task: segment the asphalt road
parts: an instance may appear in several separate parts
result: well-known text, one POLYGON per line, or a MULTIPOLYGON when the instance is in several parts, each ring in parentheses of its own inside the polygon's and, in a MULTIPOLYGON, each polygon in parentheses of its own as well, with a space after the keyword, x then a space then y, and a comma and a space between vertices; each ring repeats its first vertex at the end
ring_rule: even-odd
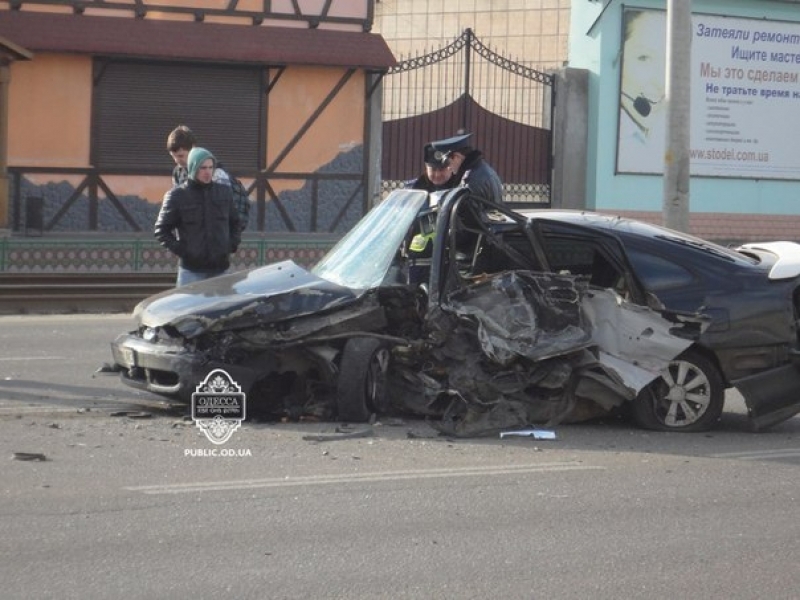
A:
POLYGON ((800 582, 800 416, 761 434, 748 433, 741 399, 731 394, 720 428, 707 434, 664 434, 643 431, 618 421, 556 427, 556 439, 444 439, 422 421, 396 421, 338 431, 336 424, 245 424, 219 452, 183 414, 183 409, 123 386, 113 377, 92 374, 109 356, 109 340, 133 324, 127 315, 0 317, 0 458, 4 459, 0 513, 0 596, 4 598, 340 598, 344 599, 411 598, 577 598, 797 598, 800 582), (15 453, 44 454, 46 461, 15 461, 15 453))

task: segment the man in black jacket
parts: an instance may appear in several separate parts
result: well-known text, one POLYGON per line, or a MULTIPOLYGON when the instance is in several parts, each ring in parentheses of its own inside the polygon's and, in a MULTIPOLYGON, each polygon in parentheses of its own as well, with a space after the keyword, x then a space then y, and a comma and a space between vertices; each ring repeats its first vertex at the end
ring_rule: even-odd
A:
POLYGON ((502 183, 497 173, 484 159, 481 151, 473 148, 468 144, 472 133, 467 133, 448 138, 431 142, 431 146, 435 155, 440 157, 452 174, 455 184, 451 187, 465 186, 475 195, 498 204, 503 204, 503 198, 502 183))
MULTIPOLYGON (((172 174, 173 187, 177 187, 186 181, 188 177, 187 162, 189 152, 196 146, 197 142, 195 135, 191 129, 184 125, 180 125, 169 133, 167 140, 167 149, 175 163, 172 174)), ((243 232, 248 224, 250 209, 249 195, 240 180, 225 171, 219 162, 216 162, 212 181, 230 186, 233 192, 234 202, 239 212, 240 227, 243 232)))
POLYGON ((237 251, 241 238, 238 212, 234 204, 231 187, 212 181, 216 160, 209 150, 195 146, 188 154, 187 164, 188 180, 166 193, 155 226, 154 233, 160 244, 179 257, 178 275, 176 287, 223 274, 230 266, 230 254, 237 251))

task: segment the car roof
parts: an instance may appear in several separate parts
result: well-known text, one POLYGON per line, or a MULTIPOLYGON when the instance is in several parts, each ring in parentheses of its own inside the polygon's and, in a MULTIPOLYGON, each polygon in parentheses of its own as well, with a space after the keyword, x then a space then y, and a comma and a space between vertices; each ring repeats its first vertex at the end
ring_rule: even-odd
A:
POLYGON ((667 233, 689 238, 693 237, 676 231, 672 231, 653 224, 616 215, 579 210, 549 209, 522 209, 517 212, 530 219, 546 219, 608 231, 619 231, 628 232, 647 237, 653 237, 667 233))
POLYGON ((523 209, 515 211, 532 221, 539 220, 550 220, 589 228, 609 234, 620 234, 624 236, 636 237, 663 242, 673 242, 685 247, 707 250, 714 254, 736 262, 743 265, 754 266, 758 261, 735 250, 695 236, 650 223, 617 215, 578 210, 552 209, 523 209))

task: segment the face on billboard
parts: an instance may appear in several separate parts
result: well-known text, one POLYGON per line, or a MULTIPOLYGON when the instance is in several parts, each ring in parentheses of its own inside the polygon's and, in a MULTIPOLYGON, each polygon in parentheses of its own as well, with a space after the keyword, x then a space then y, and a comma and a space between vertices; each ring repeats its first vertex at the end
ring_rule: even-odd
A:
POLYGON ((654 11, 627 11, 625 16, 624 62, 623 64, 620 103, 623 111, 639 128, 646 137, 664 105, 665 87, 665 21, 663 13, 654 11))
POLYGON ((666 20, 664 11, 630 9, 623 12, 623 53, 620 86, 619 136, 617 154, 617 171, 625 173, 640 173, 657 174, 663 172, 666 132, 666 102, 665 97, 666 75, 666 20))

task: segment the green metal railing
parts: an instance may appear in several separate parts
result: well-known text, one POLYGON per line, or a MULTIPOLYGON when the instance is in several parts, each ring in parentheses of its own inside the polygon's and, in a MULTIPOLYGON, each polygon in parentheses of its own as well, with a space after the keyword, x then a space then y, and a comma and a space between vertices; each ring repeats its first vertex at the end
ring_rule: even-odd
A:
MULTIPOLYGON (((136 237, 124 239, 93 239, 89 237, 42 237, 34 238, 0 237, 0 273, 76 273, 171 272, 176 270, 176 258, 154 240, 136 237)), ((234 268, 243 269, 290 259, 304 266, 313 265, 334 245, 338 238, 330 235, 299 234, 291 236, 281 236, 244 239, 232 261, 234 268)))

